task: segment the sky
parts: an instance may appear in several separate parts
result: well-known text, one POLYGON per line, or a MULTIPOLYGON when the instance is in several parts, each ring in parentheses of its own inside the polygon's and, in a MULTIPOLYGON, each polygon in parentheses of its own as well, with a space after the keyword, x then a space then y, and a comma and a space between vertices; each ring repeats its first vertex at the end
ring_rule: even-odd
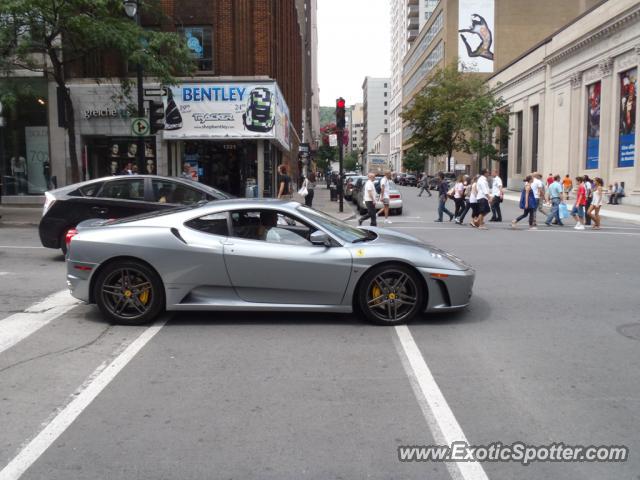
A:
POLYGON ((317 0, 318 40, 318 79, 320 91, 320 106, 335 106, 335 99, 341 96, 346 100, 347 106, 362 101, 362 85, 365 76, 382 77, 390 77, 390 0, 317 0))

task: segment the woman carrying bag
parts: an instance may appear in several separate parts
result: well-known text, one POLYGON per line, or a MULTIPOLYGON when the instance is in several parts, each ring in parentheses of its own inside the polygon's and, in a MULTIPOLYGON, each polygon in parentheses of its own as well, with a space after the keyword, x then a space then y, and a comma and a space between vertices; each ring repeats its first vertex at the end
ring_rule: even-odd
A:
POLYGON ((304 197, 305 202, 305 206, 312 207, 316 182, 316 178, 315 173, 311 172, 304 180, 302 186, 298 192, 302 196, 304 197))
POLYGON ((525 183, 521 195, 520 204, 520 208, 524 211, 522 215, 511 221, 512 228, 516 228, 516 224, 521 220, 529 216, 529 230, 536 230, 535 221, 535 214, 537 207, 537 200, 535 199, 532 187, 533 177, 529 175, 525 178, 525 183))

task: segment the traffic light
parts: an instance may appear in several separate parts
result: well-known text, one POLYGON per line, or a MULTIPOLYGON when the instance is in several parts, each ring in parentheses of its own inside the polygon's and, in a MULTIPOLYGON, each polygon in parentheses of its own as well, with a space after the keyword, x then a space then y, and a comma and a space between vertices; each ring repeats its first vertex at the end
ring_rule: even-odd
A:
POLYGON ((340 130, 344 129, 346 124, 345 119, 345 107, 346 101, 341 97, 336 100, 336 127, 340 130))
POLYGON ((157 133, 159 130, 163 130, 165 125, 165 121, 164 106, 161 101, 155 101, 151 100, 149 103, 149 115, 150 133, 153 134, 157 133))

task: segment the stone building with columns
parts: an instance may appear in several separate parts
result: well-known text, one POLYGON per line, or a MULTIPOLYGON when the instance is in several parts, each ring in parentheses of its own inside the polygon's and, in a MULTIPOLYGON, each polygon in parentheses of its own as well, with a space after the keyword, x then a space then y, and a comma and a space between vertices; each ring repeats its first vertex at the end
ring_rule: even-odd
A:
POLYGON ((509 134, 497 139, 501 149, 501 161, 497 163, 510 188, 519 189, 523 178, 532 171, 574 176, 587 174, 591 177, 601 177, 607 186, 615 182, 624 182, 626 197, 623 202, 640 205, 639 130, 640 111, 637 107, 638 73, 640 69, 640 4, 635 0, 608 0, 576 19, 547 38, 489 78, 487 83, 504 99, 509 110, 509 134))

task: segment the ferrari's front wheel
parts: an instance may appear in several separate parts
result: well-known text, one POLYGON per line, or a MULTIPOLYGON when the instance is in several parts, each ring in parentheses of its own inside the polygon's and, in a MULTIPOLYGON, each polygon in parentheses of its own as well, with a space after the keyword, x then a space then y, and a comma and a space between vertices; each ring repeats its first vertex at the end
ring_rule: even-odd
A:
POLYGON ((383 265, 371 269, 363 275, 358 294, 358 302, 361 313, 371 322, 382 325, 395 325, 409 322, 419 313, 424 303, 425 292, 417 274, 411 269, 403 265, 383 265))
POLYGON ((147 265, 135 260, 123 260, 111 263, 100 271, 94 285, 94 296, 96 303, 104 316, 115 323, 129 325, 136 325, 148 323, 154 320, 164 309, 164 291, 161 279, 157 273, 147 265))

